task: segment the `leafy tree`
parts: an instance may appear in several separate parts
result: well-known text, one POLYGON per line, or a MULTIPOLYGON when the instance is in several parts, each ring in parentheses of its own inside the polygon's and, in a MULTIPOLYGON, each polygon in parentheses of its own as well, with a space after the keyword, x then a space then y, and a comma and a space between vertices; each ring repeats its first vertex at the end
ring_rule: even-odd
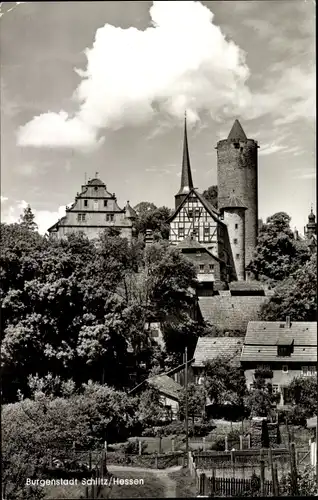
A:
POLYGON ((169 208, 163 206, 158 208, 152 203, 146 202, 142 202, 137 205, 134 208, 137 214, 137 217, 134 224, 137 236, 140 234, 145 235, 147 230, 148 229, 153 231, 153 235, 155 240, 162 239, 169 239, 169 225, 167 222, 167 220, 170 216, 172 212, 169 208))
POLYGON ((266 224, 264 224, 260 230, 254 259, 249 266, 249 270, 253 272, 257 277, 274 283, 285 279, 296 270, 309 260, 310 254, 308 247, 304 242, 295 240, 290 225, 291 217, 283 212, 279 212, 266 219, 266 224))
POLYGON ((28 205, 24 210, 23 214, 20 216, 20 220, 19 221, 22 227, 23 227, 30 231, 35 231, 39 228, 38 227, 35 221, 35 217, 31 209, 30 205, 28 205))
MULTIPOLYGON (((205 416, 206 394, 206 390, 204 386, 191 383, 188 386, 188 414, 192 419, 192 426, 194 430, 195 418, 199 416, 201 420, 204 420, 205 416)), ((179 405, 180 415, 184 416, 185 414, 186 396, 186 392, 184 388, 179 400, 179 405)))
POLYGON ((243 399, 246 393, 246 385, 244 371, 235 362, 234 355, 229 356, 220 356, 206 363, 204 370, 204 383, 208 396, 213 404, 218 405, 231 404, 243 407, 243 399))
POLYGON ((136 397, 137 410, 136 417, 143 427, 150 427, 156 425, 161 422, 165 415, 165 411, 163 403, 162 404, 160 394, 157 389, 153 387, 149 387, 136 397))
POLYGON ((289 420, 299 420, 300 424, 304 425, 307 418, 309 418, 317 414, 317 391, 318 387, 317 382, 317 377, 309 377, 305 378, 301 377, 295 377, 288 387, 288 394, 292 407, 292 411, 289 417, 289 420))
POLYGON ((272 321, 283 321, 287 314, 295 321, 315 321, 317 313, 317 269, 316 265, 317 259, 317 255, 312 255, 311 259, 289 277, 282 281, 275 289, 274 294, 267 303, 263 304, 261 315, 263 320, 272 321))
POLYGON ((217 185, 213 185, 209 187, 208 188, 208 189, 203 192, 203 194, 204 198, 208 201, 217 209, 218 207, 218 187, 217 185))
POLYGON ((254 388, 248 391, 247 395, 245 397, 245 405, 248 410, 252 416, 268 417, 272 415, 273 411, 273 408, 280 398, 280 394, 274 394, 272 390, 272 384, 265 379, 264 377, 260 376, 256 376, 254 379, 254 388))

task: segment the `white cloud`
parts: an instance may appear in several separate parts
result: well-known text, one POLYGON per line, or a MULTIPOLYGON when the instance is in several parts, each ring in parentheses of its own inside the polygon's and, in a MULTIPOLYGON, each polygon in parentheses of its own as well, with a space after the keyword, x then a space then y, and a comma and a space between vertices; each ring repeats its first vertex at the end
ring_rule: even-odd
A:
MULTIPOLYGON (((60 218, 64 216, 66 212, 65 213, 66 206, 60 206, 57 211, 40 210, 36 210, 31 207, 33 212, 35 216, 35 222, 37 223, 39 232, 41 234, 45 234, 50 226, 57 222, 60 218)), ((19 222, 19 219, 28 204, 25 200, 14 200, 6 209, 2 209, 1 218, 2 222, 10 224, 19 222)), ((1 202, 9 200, 5 197, 1 197, 1 202)))
POLYGON ((274 143, 265 144, 261 145, 259 151, 259 156, 264 156, 268 155, 281 151, 288 149, 288 146, 280 144, 273 142, 274 143))
POLYGON ((9 198, 1 195, 1 204, 6 202, 8 199, 9 198))
POLYGON ((85 71, 76 70, 82 79, 73 97, 79 104, 78 112, 73 117, 64 111, 58 113, 48 112, 34 118, 18 130, 18 144, 22 146, 47 147, 86 147, 96 145, 99 132, 108 127, 116 129, 126 125, 143 124, 157 111, 180 120, 187 109, 189 123, 197 121, 199 111, 206 108, 214 117, 235 114, 244 107, 248 90, 245 85, 249 75, 249 70, 245 62, 245 54, 234 42, 226 40, 219 27, 213 24, 213 13, 199 2, 189 1, 154 1, 150 11, 152 26, 142 31, 135 28, 124 29, 107 24, 96 32, 93 47, 86 50, 87 66, 85 71))

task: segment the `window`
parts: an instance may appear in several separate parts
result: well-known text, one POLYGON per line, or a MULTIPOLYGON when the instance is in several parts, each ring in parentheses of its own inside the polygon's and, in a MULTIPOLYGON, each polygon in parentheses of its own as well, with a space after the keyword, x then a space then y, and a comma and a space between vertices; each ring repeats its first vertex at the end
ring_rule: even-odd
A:
POLYGON ((235 229, 238 229, 238 224, 236 222, 235 227, 235 229))
POLYGON ((184 236, 184 227, 179 227, 178 230, 178 236, 179 238, 183 238, 184 236))
POLYGON ((311 366, 302 366, 301 371, 302 369, 302 375, 305 376, 311 376, 316 375, 317 371, 315 366, 313 365, 311 366))
POLYGON ((188 216, 189 218, 193 218, 193 211, 194 210, 190 209, 188 211, 188 216))
POLYGON ((278 356, 290 356, 291 354, 291 346, 278 346, 278 348, 277 352, 278 356))
POLYGON ((210 232, 210 228, 207 226, 205 226, 204 229, 204 234, 205 236, 209 236, 210 232))
POLYGON ((234 239, 234 244, 237 244, 238 242, 238 240, 236 239, 234 239))
POLYGON ((107 200, 104 200, 104 207, 107 207, 107 200))
POLYGON ((199 208, 195 208, 195 217, 199 217, 200 213, 200 209, 199 208))
POLYGON ((240 259, 240 254, 236 254, 236 259, 240 259))
POLYGON ((94 210, 98 210, 98 200, 94 200, 94 210))
POLYGON ((279 385, 275 384, 272 386, 272 392, 273 394, 277 394, 279 391, 279 385))
POLYGON ((114 215, 112 214, 106 214, 106 221, 109 222, 113 222, 114 218, 114 215))
POLYGON ((87 207, 88 205, 88 200, 84 200, 84 206, 87 207))
POLYGON ((87 220, 86 219, 86 214, 81 214, 79 213, 77 218, 79 222, 87 220))
POLYGON ((282 368, 282 372, 284 373, 288 373, 288 366, 287 365, 283 365, 282 368))
POLYGON ((209 269, 212 273, 214 270, 214 265, 212 264, 209 265, 209 269))
POLYGON ((200 272, 204 272, 204 265, 202 264, 200 264, 199 267, 200 272))

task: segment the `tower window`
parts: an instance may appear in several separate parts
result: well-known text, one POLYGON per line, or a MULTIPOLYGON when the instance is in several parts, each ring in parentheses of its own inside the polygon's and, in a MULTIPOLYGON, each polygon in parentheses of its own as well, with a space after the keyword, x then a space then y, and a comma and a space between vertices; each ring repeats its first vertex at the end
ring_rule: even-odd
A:
POLYGON ((235 245, 236 244, 238 243, 238 240, 236 239, 233 240, 235 245))
POLYGON ((113 222, 114 218, 114 215, 112 214, 106 214, 106 221, 109 222, 113 222))
POLYGON ((236 259, 240 259, 240 254, 236 254, 236 259))
POLYGON ((77 219, 79 222, 87 220, 86 219, 86 214, 81 214, 79 213, 77 217, 77 219))
POLYGON ((104 200, 104 207, 107 207, 107 200, 104 200))
POLYGON ((94 200, 94 210, 98 210, 98 200, 94 200))
POLYGON ((235 229, 238 229, 238 224, 236 222, 235 227, 235 229))
POLYGON ((88 200, 84 200, 84 206, 87 207, 88 205, 88 200))

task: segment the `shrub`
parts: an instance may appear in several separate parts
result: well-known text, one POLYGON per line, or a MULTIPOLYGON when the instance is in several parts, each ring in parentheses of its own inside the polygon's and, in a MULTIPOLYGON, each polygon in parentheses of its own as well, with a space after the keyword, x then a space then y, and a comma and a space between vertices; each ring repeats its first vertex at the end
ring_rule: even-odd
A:
MULTIPOLYGON (((139 454, 139 440, 137 439, 133 440, 135 441, 130 441, 124 445, 123 449, 124 453, 128 455, 131 454, 135 454, 135 455, 139 454)), ((144 441, 141 441, 141 452, 144 453, 148 446, 144 441)))

